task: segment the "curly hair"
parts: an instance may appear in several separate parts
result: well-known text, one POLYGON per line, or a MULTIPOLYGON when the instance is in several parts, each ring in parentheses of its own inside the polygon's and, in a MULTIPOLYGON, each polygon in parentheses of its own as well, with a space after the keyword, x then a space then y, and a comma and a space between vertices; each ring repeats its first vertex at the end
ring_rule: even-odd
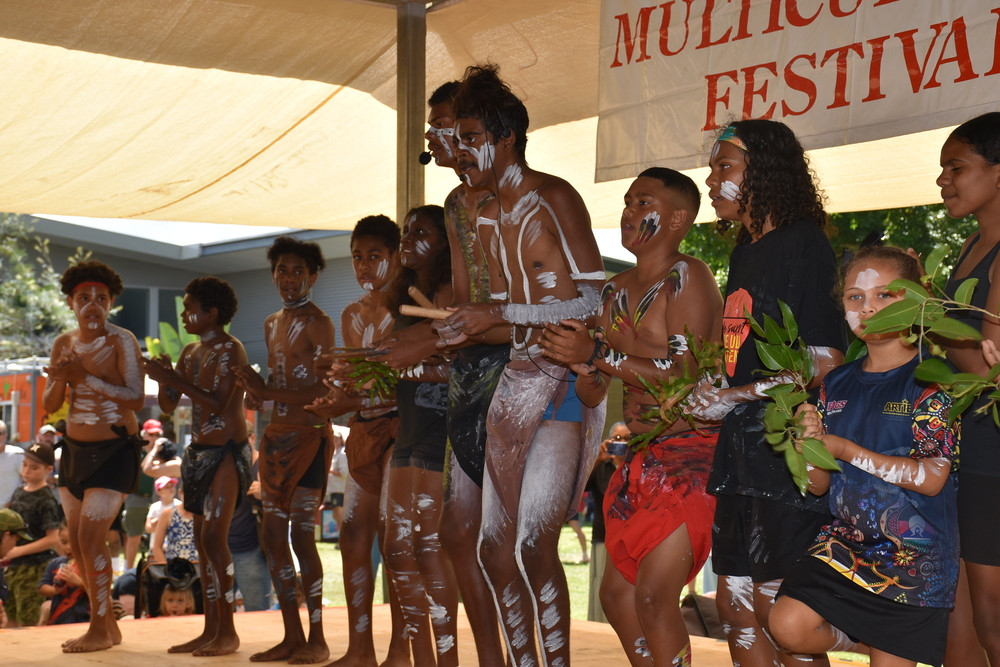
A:
POLYGON ((279 236, 267 250, 267 259, 269 260, 272 272, 274 271, 281 255, 286 254, 294 255, 302 259, 311 274, 315 274, 325 269, 325 262, 319 245, 311 242, 304 242, 289 236, 279 236))
POLYGON ((391 253, 395 253, 398 249, 401 236, 400 228, 387 216, 379 214, 362 217, 356 224, 351 235, 351 246, 360 237, 372 237, 381 240, 391 253))
POLYGON ((842 275, 837 293, 838 298, 843 296, 844 282, 853 267, 863 262, 884 262, 892 265, 901 278, 917 283, 921 281, 922 271, 917 259, 901 248, 893 246, 872 245, 861 248, 843 268, 842 275))
POLYGON ((780 229, 805 219, 822 228, 826 222, 823 194, 818 189, 815 177, 803 148, 791 129, 782 122, 759 119, 734 121, 730 126, 747 147, 747 165, 741 190, 740 213, 749 211, 751 220, 750 231, 742 226, 736 241, 740 245, 751 243, 754 234, 759 234, 769 219, 774 229, 780 229))
POLYGON ((516 135, 514 147, 520 161, 525 162, 525 153, 529 123, 528 113, 523 103, 514 95, 509 86, 498 75, 498 65, 488 63, 484 65, 469 66, 466 70, 459 89, 453 99, 456 118, 473 118, 481 121, 485 130, 493 137, 493 143, 497 143, 511 131, 516 135))
POLYGON ((107 287, 112 298, 116 298, 123 293, 124 287, 120 277, 116 272, 104 263, 94 260, 90 260, 71 265, 62 275, 60 281, 61 291, 69 297, 80 284, 90 282, 101 283, 107 287))
MULTIPOLYGON (((430 282, 435 291, 451 280, 451 258, 448 249, 448 238, 445 224, 443 207, 435 205, 426 205, 413 208, 406 213, 405 220, 415 216, 420 216, 432 223, 446 243, 439 256, 435 260, 430 282)), ((398 313, 400 305, 413 303, 413 299, 408 294, 409 287, 418 283, 416 271, 401 265, 386 292, 386 304, 391 312, 398 313)), ((432 298, 433 294, 427 294, 428 298, 432 298)))
POLYGON ((204 311, 213 308, 217 308, 217 324, 224 326, 230 323, 238 308, 238 300, 235 292, 228 282, 213 276, 205 276, 191 280, 185 288, 185 292, 197 300, 204 311))
POLYGON ((1000 164, 1000 112, 989 112, 967 121, 956 128, 948 137, 960 140, 967 144, 974 152, 983 157, 986 162, 992 165, 1000 164))
POLYGON ((701 195, 697 186, 691 178, 672 169, 661 167, 650 167, 641 172, 637 177, 647 177, 657 179, 668 189, 676 193, 683 207, 688 209, 691 214, 690 219, 693 223, 700 206, 701 195))

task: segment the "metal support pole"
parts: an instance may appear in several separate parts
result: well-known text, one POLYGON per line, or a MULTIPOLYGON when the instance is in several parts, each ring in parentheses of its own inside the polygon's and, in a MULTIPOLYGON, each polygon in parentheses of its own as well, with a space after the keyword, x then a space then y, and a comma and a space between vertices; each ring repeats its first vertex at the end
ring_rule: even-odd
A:
POLYGON ((424 166, 418 163, 418 156, 424 149, 425 83, 426 13, 425 2, 419 1, 401 1, 397 6, 397 222, 403 225, 405 213, 411 208, 424 203, 424 166))

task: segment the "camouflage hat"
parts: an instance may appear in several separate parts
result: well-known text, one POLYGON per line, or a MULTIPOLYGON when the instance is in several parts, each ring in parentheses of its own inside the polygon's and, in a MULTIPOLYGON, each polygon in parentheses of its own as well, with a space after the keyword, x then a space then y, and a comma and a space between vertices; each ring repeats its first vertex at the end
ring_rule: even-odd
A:
POLYGON ((4 508, 0 510, 0 533, 7 532, 11 532, 28 541, 32 540, 31 536, 25 531, 25 523, 20 515, 14 510, 4 508))

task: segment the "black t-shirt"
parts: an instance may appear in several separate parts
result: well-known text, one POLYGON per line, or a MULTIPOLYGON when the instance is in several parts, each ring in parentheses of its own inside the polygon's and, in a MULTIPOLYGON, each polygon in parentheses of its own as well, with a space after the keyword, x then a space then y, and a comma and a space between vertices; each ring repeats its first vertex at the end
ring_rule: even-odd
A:
MULTIPOLYGON (((20 514, 25 523, 28 534, 32 537, 32 541, 43 538, 49 530, 58 529, 61 523, 59 506, 51 490, 47 486, 35 491, 25 491, 23 487, 18 487, 14 492, 9 507, 20 514)), ((52 549, 37 553, 31 554, 14 559, 11 564, 15 566, 44 564, 57 555, 52 549)), ((30 542, 18 537, 17 545, 23 545, 30 542)))
MULTIPOLYGON (((837 277, 836 259, 831 245, 821 228, 810 222, 801 221, 788 227, 771 231, 754 243, 737 246, 731 254, 724 315, 725 370, 730 386, 745 385, 764 377, 759 371, 766 370, 757 353, 753 334, 743 312, 748 311, 759 323, 766 313, 781 325, 782 319, 778 301, 786 302, 795 317, 801 339, 810 347, 828 347, 843 351, 845 346, 842 312, 834 294, 837 277)), ((723 420, 709 484, 711 492, 747 495, 776 499, 793 505, 825 512, 825 499, 803 498, 794 485, 781 454, 776 454, 763 438, 762 417, 766 401, 756 401, 736 407, 723 420)))

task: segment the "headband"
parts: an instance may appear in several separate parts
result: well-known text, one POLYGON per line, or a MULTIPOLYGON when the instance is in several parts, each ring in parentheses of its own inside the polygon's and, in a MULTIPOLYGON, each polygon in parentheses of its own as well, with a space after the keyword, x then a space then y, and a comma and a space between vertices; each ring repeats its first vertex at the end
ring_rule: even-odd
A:
POLYGON ((723 131, 718 138, 717 141, 727 141, 747 152, 749 152, 747 146, 741 138, 737 136, 735 125, 728 125, 723 131))
POLYGON ((88 281, 86 282, 82 282, 75 286, 71 292, 71 294, 75 294, 76 291, 84 287, 103 287, 110 292, 110 288, 107 284, 97 281, 88 281))

